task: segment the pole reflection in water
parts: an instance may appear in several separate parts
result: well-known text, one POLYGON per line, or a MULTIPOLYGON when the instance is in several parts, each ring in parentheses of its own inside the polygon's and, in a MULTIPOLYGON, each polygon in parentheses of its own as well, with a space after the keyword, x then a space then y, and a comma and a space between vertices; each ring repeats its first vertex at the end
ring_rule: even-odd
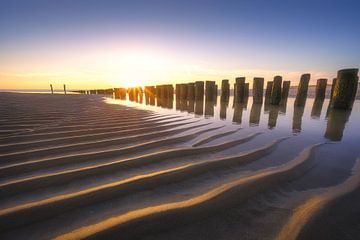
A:
POLYGON ((202 116, 204 112, 203 108, 204 103, 203 99, 198 99, 200 100, 196 100, 195 105, 195 115, 198 116, 202 116))
POLYGON ((222 120, 226 120, 227 106, 228 108, 229 101, 221 101, 220 106, 220 119, 222 120))
POLYGON ((249 120, 249 125, 252 126, 258 126, 260 122, 260 116, 261 112, 262 104, 257 103, 253 103, 251 108, 249 120))
POLYGON ((179 102, 179 107, 180 111, 184 112, 188 111, 187 100, 185 99, 180 99, 179 102))
POLYGON ((271 105, 269 110, 268 127, 270 129, 272 129, 276 127, 277 120, 279 112, 279 106, 273 105, 271 105))
POLYGON ((233 117, 233 121, 234 123, 241 124, 242 122, 242 117, 243 111, 246 105, 245 104, 245 103, 238 102, 234 102, 233 108, 234 110, 233 117))
POLYGON ((348 121, 351 114, 351 110, 349 110, 335 109, 331 108, 328 113, 326 131, 324 137, 332 141, 341 141, 343 136, 343 134, 346 124, 348 121))
MULTIPOLYGON (((165 110, 172 110, 176 103, 176 111, 194 115, 197 117, 203 117, 207 119, 214 119, 214 121, 223 121, 229 124, 241 124, 247 120, 250 127, 257 127, 280 130, 285 132, 292 127, 292 134, 298 134, 303 131, 303 128, 309 128, 313 131, 319 131, 321 128, 316 127, 322 124, 326 129, 325 133, 320 131, 320 136, 324 136, 328 139, 334 141, 338 141, 342 140, 345 126, 349 119, 351 111, 347 111, 328 108, 327 113, 327 121, 319 121, 324 105, 328 105, 331 99, 325 100, 304 101, 308 103, 304 106, 295 106, 295 98, 288 98, 287 101, 282 101, 279 106, 268 104, 257 104, 252 102, 252 97, 250 100, 251 108, 247 109, 248 100, 243 103, 233 101, 232 95, 227 101, 221 101, 221 95, 216 100, 220 101, 217 107, 215 101, 196 100, 190 100, 186 98, 173 98, 164 93, 163 96, 157 97, 153 94, 147 94, 144 92, 142 97, 140 92, 137 97, 134 90, 130 90, 129 100, 120 100, 116 95, 110 96, 120 103, 127 103, 133 106, 147 106, 147 108, 155 110, 157 106, 165 110), (229 102, 233 103, 232 109, 229 111, 229 102), (287 112, 286 108, 290 106, 294 108, 287 112), (139 103, 142 98, 145 98, 142 104, 139 103), (310 122, 317 118, 317 122, 310 122), (308 116, 305 118, 305 111, 308 116), (261 109, 264 105, 264 110, 261 109)), ((357 109, 359 103, 357 100, 355 109, 357 109)))
POLYGON ((270 101, 269 99, 268 102, 265 98, 264 109, 264 113, 267 114, 268 113, 270 109, 270 104, 271 106, 270 101))
POLYGON ((294 106, 293 121, 293 127, 292 125, 293 133, 296 134, 297 134, 301 132, 302 119, 304 111, 305 106, 294 106))
POLYGON ((150 96, 149 100, 151 101, 149 101, 150 105, 155 106, 155 96, 151 95, 150 96))
POLYGON ((209 118, 214 116, 214 111, 215 101, 211 100, 207 101, 205 103, 205 118, 209 118))
POLYGON ((188 113, 194 113, 195 103, 195 101, 193 100, 189 100, 187 108, 188 113))
POLYGON ((324 100, 319 99, 315 99, 313 105, 311 112, 311 118, 315 119, 319 119, 321 115, 322 108, 323 106, 324 100))
POLYGON ((280 113, 285 115, 286 114, 287 102, 287 98, 283 100, 282 100, 279 105, 279 111, 280 113))

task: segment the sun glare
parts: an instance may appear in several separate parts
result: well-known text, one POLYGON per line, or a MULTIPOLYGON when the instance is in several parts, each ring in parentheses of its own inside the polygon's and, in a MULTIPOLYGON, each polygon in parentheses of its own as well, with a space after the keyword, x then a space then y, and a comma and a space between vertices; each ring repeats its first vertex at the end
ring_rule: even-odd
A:
POLYGON ((166 80, 169 76, 167 73, 171 67, 171 63, 170 59, 161 54, 155 52, 145 51, 127 51, 125 52, 120 52, 111 54, 106 56, 105 66, 106 70, 110 76, 107 78, 111 85, 114 86, 130 87, 137 86, 144 86, 151 83, 158 82, 162 80, 166 80))

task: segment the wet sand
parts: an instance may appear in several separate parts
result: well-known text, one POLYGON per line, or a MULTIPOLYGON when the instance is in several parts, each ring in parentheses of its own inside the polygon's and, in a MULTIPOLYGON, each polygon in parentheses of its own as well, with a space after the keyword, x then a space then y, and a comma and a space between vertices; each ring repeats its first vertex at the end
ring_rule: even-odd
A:
MULTIPOLYGON (((333 119, 331 113, 326 121, 311 117, 314 108, 311 104, 302 110, 292 109, 291 102, 282 110, 271 108, 263 112, 246 106, 233 106, 233 123, 210 117, 223 114, 220 109, 223 104, 212 103, 213 110, 205 102, 205 116, 158 110, 124 103, 110 104, 101 95, 67 95, 0 93, 0 227, 0 239, 348 239, 355 239, 359 234, 358 208, 360 177, 358 158, 360 154, 360 135, 356 130, 359 117, 359 103, 355 104, 353 112, 333 119), (250 112, 262 122, 264 117, 269 122, 264 126, 252 123, 250 112), (300 129, 296 134, 287 124, 300 129), (335 143, 328 137, 338 139, 335 143), (248 125, 244 117, 249 117, 248 125)), ((322 106, 317 116, 322 117, 328 109, 322 106)))

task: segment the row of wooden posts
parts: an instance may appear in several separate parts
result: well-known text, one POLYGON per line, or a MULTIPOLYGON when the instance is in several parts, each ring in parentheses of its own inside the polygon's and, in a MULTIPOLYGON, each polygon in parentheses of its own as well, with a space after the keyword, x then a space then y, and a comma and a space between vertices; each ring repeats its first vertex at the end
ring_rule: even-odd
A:
MULTIPOLYGON (((343 69, 338 71, 337 78, 333 79, 331 90, 331 107, 338 109, 351 109, 356 96, 358 83, 358 69, 343 69)), ((254 77, 252 92, 253 98, 253 102, 257 104, 262 104, 264 98, 266 103, 277 106, 287 100, 290 88, 290 81, 283 81, 282 76, 275 76, 273 81, 268 81, 265 90, 265 98, 264 97, 264 78, 254 77)), ((141 87, 108 89, 102 90, 91 90, 84 93, 93 94, 115 94, 115 98, 126 99, 126 93, 128 94, 131 101, 136 101, 141 98, 145 92, 145 98, 155 96, 159 99, 173 99, 174 95, 174 88, 172 84, 165 85, 145 86, 144 93, 141 87)), ((218 87, 214 81, 199 81, 195 82, 175 85, 175 93, 176 99, 197 100, 201 100, 205 97, 205 101, 212 101, 216 100, 218 92, 218 87)), ((305 106, 310 78, 310 74, 306 73, 301 76, 297 90, 295 102, 295 106, 305 106)), ((249 95, 249 83, 245 82, 245 77, 240 77, 235 79, 234 90, 234 102, 241 103, 245 101, 249 95)), ((318 79, 315 92, 315 100, 324 100, 327 83, 327 79, 318 79)), ((230 94, 230 87, 229 80, 222 80, 221 87, 221 101, 228 101, 230 94)))

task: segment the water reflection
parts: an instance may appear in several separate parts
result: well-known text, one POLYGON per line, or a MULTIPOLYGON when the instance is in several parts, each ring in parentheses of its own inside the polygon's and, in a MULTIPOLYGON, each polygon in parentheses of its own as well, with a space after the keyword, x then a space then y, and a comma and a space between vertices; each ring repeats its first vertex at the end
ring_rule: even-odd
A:
POLYGON ((251 108, 249 121, 249 125, 252 126, 258 126, 260 122, 260 116, 261 112, 262 104, 253 103, 251 108))
POLYGON ((300 133, 302 129, 301 127, 302 123, 302 119, 304 112, 305 107, 303 106, 294 106, 293 120, 293 124, 292 129, 293 129, 293 133, 296 134, 300 133))
POLYGON ((345 126, 349 119, 351 112, 351 110, 330 109, 328 113, 326 131, 324 137, 332 141, 341 141, 342 139, 345 126))
POLYGON ((268 124, 268 128, 271 129, 275 128, 276 126, 278 116, 279 112, 279 106, 273 105, 272 104, 269 108, 269 113, 268 124))
POLYGON ((227 109, 228 107, 229 101, 223 101, 222 99, 220 106, 220 119, 222 120, 226 120, 227 113, 227 109))
POLYGON ((213 117, 214 115, 214 111, 215 101, 213 100, 209 100, 211 101, 206 101, 205 104, 205 118, 213 117))
MULTIPOLYGON (((269 104, 268 102, 254 104, 251 97, 247 98, 243 103, 235 102, 233 96, 225 97, 219 96, 210 100, 205 98, 198 100, 189 100, 186 98, 161 97, 157 98, 151 94, 140 94, 133 91, 129 96, 130 102, 125 100, 115 100, 128 104, 132 103, 145 108, 162 109, 168 111, 175 111, 187 114, 191 114, 197 117, 202 117, 216 121, 222 121, 226 124, 238 124, 247 127, 243 124, 248 122, 248 126, 255 127, 266 128, 272 130, 276 129, 288 132, 291 128, 293 134, 297 134, 302 133, 304 126, 318 132, 322 125, 324 130, 321 135, 332 141, 340 141, 343 137, 343 133, 352 111, 344 111, 328 108, 329 103, 329 99, 321 100, 308 99, 305 106, 295 106, 295 98, 282 99, 279 106, 269 104), (326 116, 326 120, 321 118, 321 116, 326 116), (229 103, 233 106, 229 109, 229 103), (249 109, 246 107, 250 104, 249 109)), ((113 98, 118 99, 118 95, 113 98)), ((358 100, 356 104, 360 103, 358 100)))
POLYGON ((314 119, 319 119, 321 115, 322 108, 323 106, 324 100, 319 99, 315 99, 313 105, 311 113, 311 117, 314 119))

